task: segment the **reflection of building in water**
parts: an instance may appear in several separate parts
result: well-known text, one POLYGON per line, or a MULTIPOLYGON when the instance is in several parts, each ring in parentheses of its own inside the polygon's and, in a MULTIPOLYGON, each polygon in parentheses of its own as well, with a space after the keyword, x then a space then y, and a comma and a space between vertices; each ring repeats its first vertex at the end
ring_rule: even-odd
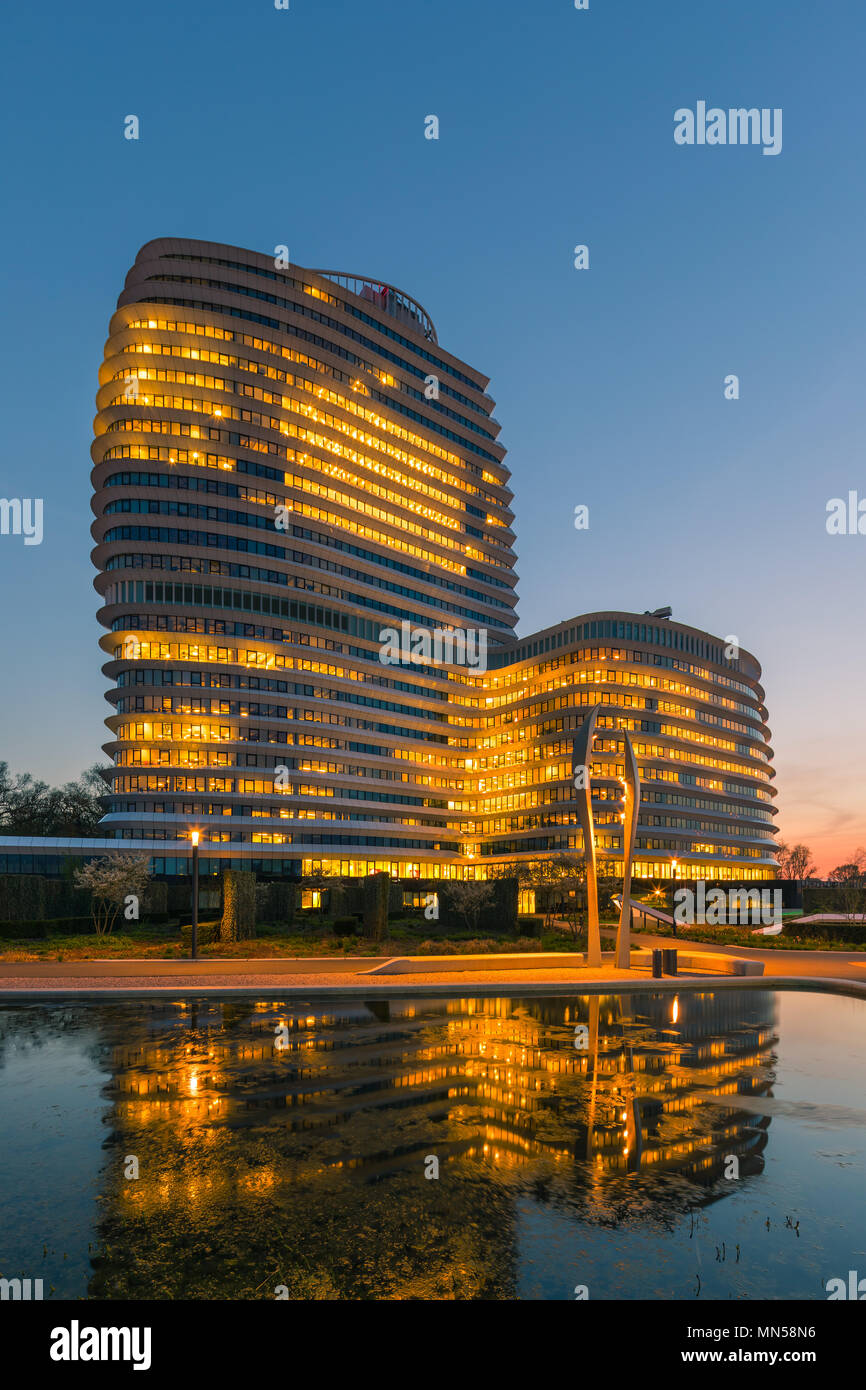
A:
MULTIPOLYGON (((163 1122, 178 1126, 248 1125, 269 1109, 285 1112, 280 1124, 291 1133, 333 1128, 349 1136, 360 1113, 378 1112, 374 1147, 331 1144, 342 1150, 338 1162, 355 1168, 397 1156, 388 1148, 385 1115, 395 1110, 449 1120, 448 1135, 436 1134, 439 1156, 462 1153, 517 1157, 590 1158, 611 1173, 656 1165, 714 1175, 722 1154, 759 1149, 752 1111, 737 1111, 731 1097, 764 1094, 769 1087, 768 1054, 774 1040, 771 997, 762 991, 749 995, 713 994, 606 996, 517 1002, 505 999, 400 1001, 366 1004, 345 1002, 330 1011, 231 1001, 153 1007, 143 1024, 150 1035, 114 1051, 116 1118, 121 1128, 163 1122)), ((425 1131, 418 1148, 430 1148, 425 1131)))
POLYGON ((750 1111, 737 1111, 733 1096, 764 1094, 769 1086, 768 1055, 774 1041, 771 999, 762 993, 744 1015, 742 1001, 733 1006, 728 995, 686 996, 683 1001, 666 996, 596 996, 577 1001, 549 1000, 524 1004, 514 1014, 510 1001, 469 1001, 447 1025, 461 1057, 463 1108, 452 1116, 477 1129, 481 1152, 498 1163, 527 1162, 534 1156, 587 1160, 594 1185, 599 1175, 662 1168, 711 1182, 721 1174, 728 1154, 744 1159, 744 1172, 754 1171, 767 1132, 750 1111))
POLYGON ((235 1264, 249 1268, 239 1286, 251 1297, 261 1280, 284 1281, 301 1296, 421 1296, 500 1296, 512 1287, 514 1198, 528 1180, 558 1183, 575 1217, 602 1222, 638 1192, 643 1203, 673 1202, 672 1215, 711 1189, 730 1155, 739 1156, 741 1176, 760 1170, 768 1120, 736 1107, 736 1097, 769 1091, 774 1007, 768 992, 715 994, 607 996, 537 1000, 424 1000, 306 1005, 215 999, 189 1004, 154 1002, 130 1021, 125 1011, 104 1009, 102 1065, 111 1072, 113 1153, 139 1156, 140 1177, 127 1182, 116 1159, 104 1206, 103 1240, 127 1251, 122 1261, 99 1264, 93 1292, 140 1295, 158 1266, 168 1296, 178 1296, 171 1272, 178 1267, 211 1297, 225 1274, 226 1246, 243 1245, 235 1264), (442 1183, 424 1181, 425 1159, 438 1157, 442 1183), (657 1178, 663 1174, 681 1183, 675 1198, 657 1178))

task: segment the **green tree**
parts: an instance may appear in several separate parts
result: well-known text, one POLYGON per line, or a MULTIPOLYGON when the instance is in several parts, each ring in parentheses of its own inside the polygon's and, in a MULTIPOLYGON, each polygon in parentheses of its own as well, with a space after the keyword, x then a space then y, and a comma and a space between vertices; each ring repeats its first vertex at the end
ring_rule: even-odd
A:
POLYGON ((99 834, 99 823, 104 813, 102 800, 108 789, 103 775, 106 769, 97 764, 85 770, 77 780, 56 789, 26 773, 10 774, 8 763, 0 761, 0 833, 19 836, 93 837, 99 834))

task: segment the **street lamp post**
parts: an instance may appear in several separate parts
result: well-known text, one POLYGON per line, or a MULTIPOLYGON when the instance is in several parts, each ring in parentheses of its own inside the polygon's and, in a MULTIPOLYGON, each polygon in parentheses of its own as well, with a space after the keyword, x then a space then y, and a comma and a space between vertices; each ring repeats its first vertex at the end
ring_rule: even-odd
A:
POLYGON ((675 938, 677 934, 676 927, 675 909, 676 897, 676 885, 677 879, 678 861, 674 859, 671 866, 672 884, 672 897, 671 906, 672 910, 671 914, 672 918, 672 932, 675 938))
POLYGON ((200 834, 199 830, 193 830, 191 834, 192 848, 192 916, 191 939, 191 959, 197 959, 197 946, 199 899, 199 871, 198 867, 200 834))

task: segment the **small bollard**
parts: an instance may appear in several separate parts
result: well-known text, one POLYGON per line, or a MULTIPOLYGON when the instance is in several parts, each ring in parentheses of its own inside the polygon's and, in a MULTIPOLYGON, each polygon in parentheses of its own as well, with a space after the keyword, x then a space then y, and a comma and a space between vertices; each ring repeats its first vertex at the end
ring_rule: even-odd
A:
POLYGON ((663 959, 662 964, 663 973, 672 976, 677 976, 678 971, 677 964, 677 957, 678 953, 676 948, 663 949, 662 955, 663 959))
POLYGON ((661 978, 663 973, 662 949, 652 949, 652 978, 661 978))

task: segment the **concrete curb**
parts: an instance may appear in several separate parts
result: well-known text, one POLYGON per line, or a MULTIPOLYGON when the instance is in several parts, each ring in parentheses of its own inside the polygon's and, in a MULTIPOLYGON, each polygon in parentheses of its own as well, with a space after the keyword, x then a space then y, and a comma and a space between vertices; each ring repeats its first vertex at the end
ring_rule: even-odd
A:
POLYGON ((326 986, 248 986, 235 988, 224 986, 158 986, 147 989, 57 990, 0 989, 0 1004, 48 1002, 167 999, 180 997, 297 998, 305 1000, 373 1000, 407 997, 501 997, 505 993, 514 998, 577 996, 596 994, 618 994, 706 992, 737 990, 765 990, 835 994, 866 1000, 866 983, 822 977, 687 977, 634 980, 624 979, 536 982, 517 981, 385 984, 326 986))
POLYGON ((558 952, 536 953, 521 953, 508 953, 414 957, 404 956, 391 958, 361 973, 368 976, 399 974, 443 974, 485 971, 496 972, 509 970, 524 971, 542 969, 586 969, 583 953, 558 952))
POLYGON ((64 962, 39 960, 22 962, 0 961, 0 980, 10 977, 21 978, 57 977, 62 978, 117 976, 187 975, 192 972, 201 975, 260 974, 289 975, 298 974, 361 973, 361 966, 378 966, 388 962, 386 957, 350 957, 200 958, 196 960, 139 957, 120 959, 79 960, 64 962))

